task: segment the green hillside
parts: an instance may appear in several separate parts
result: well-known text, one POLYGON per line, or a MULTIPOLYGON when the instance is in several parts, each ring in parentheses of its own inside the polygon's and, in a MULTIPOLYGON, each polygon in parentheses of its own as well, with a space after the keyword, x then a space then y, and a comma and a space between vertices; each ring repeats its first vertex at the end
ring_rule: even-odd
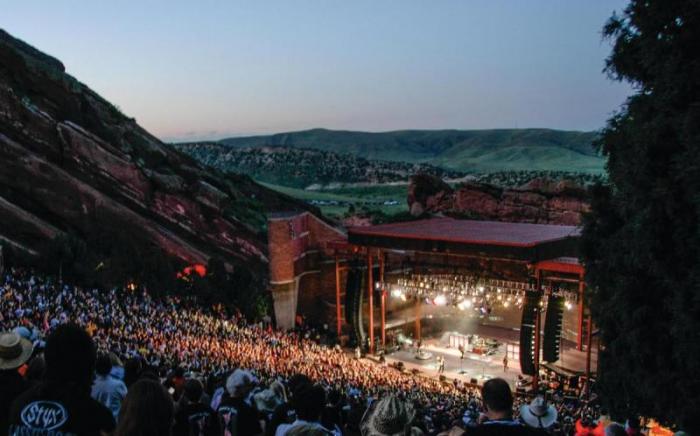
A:
POLYGON ((226 172, 246 174, 257 180, 273 184, 299 188, 304 188, 314 185, 319 187, 331 184, 352 184, 361 183, 382 184, 407 181, 410 175, 418 173, 428 174, 443 178, 453 179, 463 177, 465 173, 422 163, 409 163, 405 162, 370 160, 350 154, 325 151, 315 149, 286 147, 281 146, 252 148, 227 146, 221 143, 207 143, 201 142, 173 144, 176 149, 193 157, 204 164, 226 172))
POLYGON ((604 164, 603 158, 597 154, 592 144, 596 136, 595 132, 562 131, 547 129, 440 130, 409 130, 375 133, 371 132, 339 131, 323 129, 314 129, 303 131, 267 135, 222 139, 221 143, 234 147, 278 146, 314 149, 351 154, 369 159, 427 163, 455 170, 478 173, 505 170, 536 170, 553 171, 602 172, 604 164))

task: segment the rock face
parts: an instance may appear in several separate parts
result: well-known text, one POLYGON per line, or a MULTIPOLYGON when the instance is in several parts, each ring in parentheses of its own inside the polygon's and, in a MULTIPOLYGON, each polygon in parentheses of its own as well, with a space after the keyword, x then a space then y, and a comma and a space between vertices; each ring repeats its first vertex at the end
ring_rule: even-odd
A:
POLYGON ((83 237, 108 227, 121 229, 133 239, 157 246, 166 254, 187 263, 205 263, 212 257, 219 257, 229 266, 242 265, 263 272, 267 256, 265 229, 265 212, 276 209, 301 210, 309 208, 290 198, 265 189, 247 177, 218 173, 173 150, 143 129, 133 120, 122 115, 118 109, 65 72, 61 62, 0 31, 0 244, 36 255, 47 240, 66 233, 83 237))
POLYGON ((584 189, 568 181, 552 182, 545 179, 536 179, 527 184, 515 189, 505 189, 490 185, 475 183, 466 183, 455 189, 435 177, 426 175, 418 175, 411 178, 407 199, 410 212, 415 216, 427 213, 433 214, 438 213, 459 217, 503 221, 568 225, 577 225, 581 223, 582 214, 588 210, 589 206, 587 194, 584 189))

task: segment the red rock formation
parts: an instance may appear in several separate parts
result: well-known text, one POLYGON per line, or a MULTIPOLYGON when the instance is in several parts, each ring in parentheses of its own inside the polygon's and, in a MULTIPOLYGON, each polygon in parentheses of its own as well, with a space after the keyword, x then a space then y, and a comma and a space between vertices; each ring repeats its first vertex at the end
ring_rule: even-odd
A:
POLYGON ((107 226, 118 227, 139 243, 152 244, 187 264, 206 264, 211 257, 219 257, 230 266, 242 264, 263 276, 267 259, 267 247, 264 232, 266 212, 272 210, 304 210, 307 206, 262 187, 246 177, 216 173, 166 146, 84 85, 65 73, 61 63, 0 30, 0 223, 0 243, 36 254, 48 239, 67 233, 81 237, 107 226))
POLYGON ((440 213, 460 217, 504 221, 569 225, 577 225, 581 223, 582 214, 589 209, 587 193, 584 189, 568 181, 554 182, 543 179, 536 179, 521 187, 513 189, 504 189, 490 185, 475 183, 465 183, 454 190, 440 179, 426 175, 418 175, 411 178, 408 190, 408 206, 413 215, 417 216, 427 213, 440 213))

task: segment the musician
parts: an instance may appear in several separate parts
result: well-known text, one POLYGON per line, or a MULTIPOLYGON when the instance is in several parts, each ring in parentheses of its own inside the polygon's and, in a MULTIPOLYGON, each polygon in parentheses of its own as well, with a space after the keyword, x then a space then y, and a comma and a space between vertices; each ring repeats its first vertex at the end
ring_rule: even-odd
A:
POLYGON ((443 356, 439 356, 437 357, 438 369, 438 374, 443 374, 445 369, 445 360, 443 356))

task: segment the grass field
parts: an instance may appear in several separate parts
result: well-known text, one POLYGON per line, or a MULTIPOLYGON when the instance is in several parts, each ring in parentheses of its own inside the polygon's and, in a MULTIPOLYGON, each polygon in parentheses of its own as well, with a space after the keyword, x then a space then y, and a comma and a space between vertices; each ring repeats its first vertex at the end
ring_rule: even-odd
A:
POLYGON ((352 208, 357 212, 364 211, 380 211, 388 215, 407 211, 406 195, 407 191, 407 185, 383 185, 348 187, 334 189, 314 190, 308 190, 293 188, 261 182, 263 186, 313 204, 321 209, 324 214, 331 217, 340 218, 352 208), (395 202, 396 204, 389 204, 395 202))

